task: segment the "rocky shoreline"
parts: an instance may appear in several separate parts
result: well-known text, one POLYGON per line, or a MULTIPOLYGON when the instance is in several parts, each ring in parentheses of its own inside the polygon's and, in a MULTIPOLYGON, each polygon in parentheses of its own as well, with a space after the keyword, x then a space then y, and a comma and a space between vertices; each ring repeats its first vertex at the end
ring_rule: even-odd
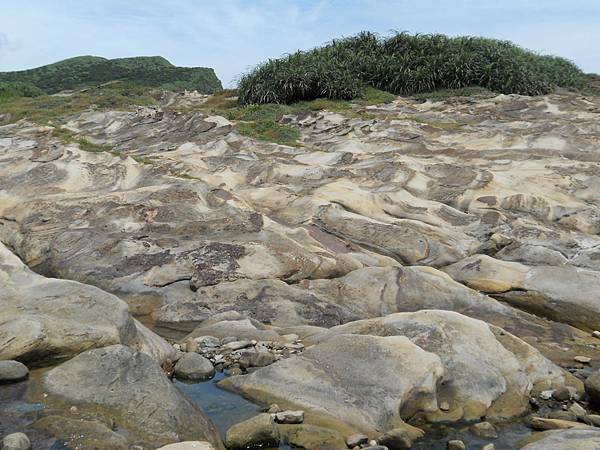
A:
POLYGON ((89 111, 66 118, 62 129, 113 150, 90 152, 57 137, 55 128, 24 121, 0 127, 0 402, 18 392, 34 410, 0 412, 3 449, 48 448, 53 438, 74 449, 223 449, 228 448, 395 449, 417 448, 444 426, 461 427, 477 444, 448 433, 439 448, 500 448, 506 424, 518 423, 530 430, 518 444, 523 450, 600 447, 600 99, 562 92, 542 97, 488 96, 422 102, 404 98, 376 106, 353 105, 352 114, 308 111, 285 116, 282 121, 302 133, 296 148, 254 140, 239 134, 236 123, 203 110, 207 96, 164 96, 160 109, 140 108, 136 111, 89 111), (263 413, 234 425, 221 437, 206 412, 178 389, 172 378, 192 383, 211 382, 217 371, 227 374, 217 385, 264 407, 263 413))

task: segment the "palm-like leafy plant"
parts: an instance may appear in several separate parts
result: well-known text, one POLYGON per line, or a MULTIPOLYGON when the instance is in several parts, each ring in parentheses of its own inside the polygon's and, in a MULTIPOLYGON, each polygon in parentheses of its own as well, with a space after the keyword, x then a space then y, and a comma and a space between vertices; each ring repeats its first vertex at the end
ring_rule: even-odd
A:
POLYGON ((458 89, 475 86, 507 94, 538 95, 550 92, 555 86, 581 88, 587 84, 586 75, 571 62, 559 57, 538 55, 509 42, 475 37, 449 37, 441 34, 421 35, 398 33, 384 39, 372 33, 364 32, 355 36, 333 41, 321 47, 308 51, 299 51, 279 59, 268 60, 240 79, 239 96, 241 104, 266 103, 288 103, 319 98, 350 99, 359 97, 368 86, 399 94, 413 94, 441 89, 458 89))

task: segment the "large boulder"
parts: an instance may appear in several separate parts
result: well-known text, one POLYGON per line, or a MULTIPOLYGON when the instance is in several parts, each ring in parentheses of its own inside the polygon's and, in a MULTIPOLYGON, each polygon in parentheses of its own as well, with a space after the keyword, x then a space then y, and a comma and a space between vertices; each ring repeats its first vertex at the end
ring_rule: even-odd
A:
POLYGON ((448 401, 448 411, 438 411, 428 416, 433 420, 453 420, 462 419, 473 420, 483 416, 503 418, 519 415, 527 409, 530 391, 561 387, 566 384, 573 385, 582 390, 581 382, 546 359, 533 347, 502 329, 451 311, 433 310, 425 310, 412 313, 397 313, 381 318, 361 320, 332 328, 309 339, 314 342, 325 341, 332 336, 348 334, 360 334, 382 336, 405 336, 421 348, 439 356, 446 370, 444 381, 438 392, 438 401, 448 401))
POLYGON ((600 272, 573 267, 537 266, 527 266, 519 263, 498 260, 485 255, 476 255, 451 265, 444 269, 452 278, 473 288, 488 293, 499 294, 502 299, 521 309, 584 329, 595 330, 600 328, 600 272))
POLYGON ((596 358, 600 356, 600 352, 592 345, 594 340, 588 333, 560 322, 553 322, 520 310, 481 293, 455 281, 445 272, 429 267, 369 267, 353 271, 341 278, 312 280, 301 283, 308 293, 324 302, 336 304, 348 311, 352 311, 356 318, 372 318, 398 312, 411 312, 427 309, 439 309, 453 311, 496 325, 506 330, 533 345, 547 357, 556 362, 571 362, 574 356, 581 354, 596 358))
POLYGON ((581 383, 546 359, 534 348, 503 330, 454 312, 433 310, 413 313, 397 313, 386 317, 353 322, 330 329, 309 338, 314 345, 299 356, 284 360, 245 376, 224 380, 221 384, 261 402, 274 402, 311 410, 336 417, 364 432, 391 429, 418 413, 423 413, 430 421, 473 420, 485 416, 491 418, 506 418, 518 416, 527 411, 532 391, 572 384, 581 390, 581 383))
POLYGON ((22 362, 39 362, 73 356, 88 349, 122 343, 132 346, 150 354, 160 361, 174 357, 173 348, 161 338, 133 319, 129 312, 127 304, 118 298, 95 287, 72 281, 46 278, 31 271, 0 242, 0 282, 3 288, 0 292, 3 319, 0 323, 0 359, 15 359, 22 362))
POLYGON ((90 350, 79 355, 48 372, 43 379, 43 389, 47 396, 42 400, 52 409, 74 406, 82 417, 93 417, 96 421, 106 424, 110 428, 117 428, 126 431, 129 441, 142 441, 155 446, 187 440, 202 440, 210 442, 218 449, 223 449, 218 433, 210 421, 199 408, 189 401, 169 380, 155 361, 149 356, 122 345, 115 345, 106 348, 90 350))
POLYGON ((585 386, 585 391, 589 398, 591 402, 595 404, 596 406, 600 406, 600 370, 598 370, 593 373, 586 379, 584 384, 585 386))
POLYGON ((438 382, 442 380, 445 372, 438 356, 423 350, 402 336, 379 337, 375 336, 339 335, 305 351, 299 356, 283 360, 245 376, 232 377, 221 381, 221 386, 239 391, 257 401, 313 410, 318 413, 335 417, 363 431, 391 428, 402 423, 402 418, 420 411, 435 411, 437 407, 436 394, 438 382))

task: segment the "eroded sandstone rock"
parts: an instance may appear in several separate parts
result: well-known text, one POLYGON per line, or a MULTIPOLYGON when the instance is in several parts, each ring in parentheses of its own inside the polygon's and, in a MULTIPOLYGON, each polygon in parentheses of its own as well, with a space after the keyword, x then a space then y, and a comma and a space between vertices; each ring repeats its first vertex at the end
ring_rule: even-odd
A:
POLYGON ((2 319, 0 323, 0 358, 34 362, 38 364, 44 361, 73 356, 87 349, 121 343, 135 347, 151 355, 160 362, 172 356, 174 350, 164 340, 133 319, 126 304, 118 298, 95 287, 71 281, 46 278, 31 271, 12 253, 0 243, 0 278, 2 285, 0 300, 2 304, 2 319))
POLYGON ((155 446, 186 440, 206 440, 219 449, 223 448, 217 432, 208 418, 170 382, 160 367, 151 357, 121 345, 115 345, 99 349, 89 350, 51 370, 43 379, 43 389, 47 396, 43 401, 55 408, 76 406, 80 414, 93 417, 97 421, 106 425, 109 417, 115 427, 126 430, 131 441, 142 440, 155 446))

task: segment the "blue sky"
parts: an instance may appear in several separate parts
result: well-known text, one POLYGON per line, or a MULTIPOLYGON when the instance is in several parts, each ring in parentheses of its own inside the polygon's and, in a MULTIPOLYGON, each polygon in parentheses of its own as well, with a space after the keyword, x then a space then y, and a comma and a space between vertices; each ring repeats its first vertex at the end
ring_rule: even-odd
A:
POLYGON ((76 55, 91 54, 110 58, 143 55, 162 55, 176 65, 213 67, 225 85, 232 86, 238 75, 263 60, 296 50, 314 47, 333 38, 351 35, 362 30, 370 30, 384 34, 392 30, 428 33, 437 32, 453 35, 477 35, 511 40, 534 51, 563 56, 573 60, 586 71, 600 72, 600 0, 346 0, 83 0, 0 0, 0 71, 30 68, 76 55))

